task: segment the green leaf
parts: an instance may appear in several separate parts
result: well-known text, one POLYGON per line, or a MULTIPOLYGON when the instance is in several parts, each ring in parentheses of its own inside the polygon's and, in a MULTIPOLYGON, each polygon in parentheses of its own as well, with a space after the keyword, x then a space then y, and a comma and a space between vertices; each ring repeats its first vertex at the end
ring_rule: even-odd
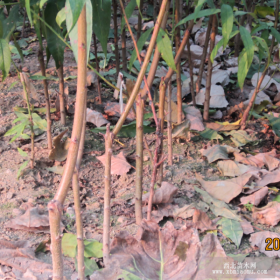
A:
POLYGON ((207 0, 198 0, 198 2, 195 8, 194 15, 194 21, 195 23, 198 16, 198 12, 199 13, 203 5, 206 1, 207 0))
POLYGON ((175 63, 173 55, 172 50, 171 42, 168 36, 165 31, 161 28, 160 29, 157 38, 157 45, 158 49, 161 54, 162 57, 169 67, 173 69, 176 73, 177 72, 175 63))
POLYGON ((270 62, 269 49, 266 42, 263 38, 255 36, 254 39, 254 40, 256 43, 256 44, 259 48, 260 61, 261 61, 263 57, 265 52, 266 52, 266 54, 265 56, 269 57, 268 58, 268 63, 270 62))
POLYGON ((20 56, 22 63, 24 61, 23 54, 23 53, 20 47, 18 42, 17 42, 15 37, 13 34, 14 44, 20 56))
POLYGON ((269 114, 264 114, 267 118, 269 121, 269 123, 275 133, 279 138, 280 136, 280 118, 278 117, 274 117, 273 115, 269 114))
POLYGON ((240 27, 240 33, 247 55, 247 60, 248 70, 253 60, 254 52, 254 44, 250 33, 245 27, 241 26, 240 27))
MULTIPOLYGON (((137 46, 140 54, 140 52, 141 52, 144 45, 148 38, 151 33, 151 31, 154 29, 152 28, 149 29, 142 34, 137 42, 137 46)), ((129 65, 128 67, 131 72, 131 69, 133 65, 133 64, 137 57, 136 50, 134 49, 130 58, 129 65)))
POLYGON ((2 34, 2 38, 8 40, 6 41, 10 41, 10 37, 16 27, 16 23, 19 17, 19 5, 16 5, 11 8, 8 18, 1 20, 2 22, 2 29, 3 27, 2 34))
MULTIPOLYGON (((70 10, 72 17, 72 25, 68 28, 68 32, 72 30, 76 24, 80 15, 81 12, 86 2, 86 0, 68 0, 69 6, 67 7, 71 9, 70 10)), ((88 28, 88 25, 87 26, 88 28)))
POLYGON ((31 25, 31 27, 33 27, 33 23, 30 9, 30 0, 25 0, 25 5, 26 11, 29 21, 31 25))
MULTIPOLYGON (((125 13, 128 20, 132 15, 137 3, 136 4, 136 0, 131 0, 128 4, 125 9, 125 13)), ((125 21, 124 17, 122 17, 121 26, 121 32, 122 32, 125 25, 125 21)))
POLYGON ((39 5, 40 9, 42 9, 44 5, 48 0, 40 0, 40 4, 39 5))
POLYGON ((0 70, 2 70, 3 77, 2 80, 3 82, 8 75, 10 69, 11 61, 11 55, 8 42, 4 39, 0 39, 0 70))
POLYGON ((124 270, 123 271, 121 268, 120 273, 116 278, 118 279, 129 280, 140 280, 143 279, 138 277, 138 276, 131 272, 124 270))
POLYGON ((20 166, 17 172, 17 179, 19 179, 19 177, 20 177, 23 170, 24 169, 25 169, 29 162, 30 161, 24 161, 20 166))
POLYGON ((244 130, 233 130, 229 132, 223 132, 223 134, 227 136, 231 135, 232 136, 231 140, 233 141, 236 146, 236 147, 240 147, 245 145, 251 142, 257 141, 257 139, 255 135, 250 135, 244 130))
POLYGON ((237 74, 239 87, 242 89, 243 89, 244 82, 247 74, 249 70, 250 66, 248 63, 248 58, 246 50, 245 50, 240 53, 238 64, 238 72, 237 74))
POLYGON ((59 27, 61 27, 61 24, 66 20, 66 16, 65 7, 64 7, 57 13, 56 17, 56 21, 59 27))
POLYGON ((274 9, 270 7, 262 6, 256 6, 254 12, 257 16, 264 18, 268 15, 274 16, 274 9))
POLYGON ((107 55, 107 45, 109 34, 110 29, 111 13, 111 8, 112 0, 91 0, 92 2, 92 25, 93 31, 96 35, 101 44, 101 45, 106 58, 107 55))
POLYGON ((17 81, 13 82, 9 87, 8 90, 12 89, 18 82, 19 81, 17 81))
POLYGON ((224 4, 223 4, 221 8, 221 16, 222 26, 223 44, 223 45, 224 50, 227 45, 232 31, 233 23, 233 17, 234 19, 233 12, 231 6, 224 4))
POLYGON ((21 134, 23 131, 26 125, 30 123, 29 122, 28 120, 25 122, 23 122, 17 125, 16 125, 6 132, 4 136, 9 136, 15 134, 19 134, 17 133, 21 134))
POLYGON ((223 137, 220 135, 214 130, 207 128, 203 131, 198 133, 201 135, 201 136, 207 139, 213 140, 214 139, 219 139, 223 140, 223 137))
POLYGON ((277 41, 279 44, 280 42, 280 34, 275 28, 271 27, 271 33, 277 41))
MULTIPOLYGON (((72 15, 69 6, 69 0, 66 0, 66 6, 65 10, 66 16, 66 23, 67 29, 69 33, 70 41, 77 64, 78 62, 78 29, 77 24, 71 29, 73 21, 72 15)), ((93 17, 92 12, 92 7, 91 2, 90 0, 86 0, 86 11, 87 31, 87 60, 88 62, 92 33, 92 21, 93 17)))
POLYGON ((278 195, 272 200, 275 201, 280 202, 280 195, 278 195))
POLYGON ((70 257, 74 258, 76 255, 77 239, 76 235, 69 233, 65 233, 62 238, 61 247, 62 245, 62 251, 64 255, 70 257))
POLYGON ((236 245, 238 249, 243 235, 243 231, 240 222, 235 220, 224 218, 223 218, 217 222, 219 223, 218 224, 222 225, 222 231, 226 237, 230 238, 236 245))
POLYGON ((103 244, 95 240, 84 240, 84 256, 88 258, 94 257, 95 258, 102 258, 103 256, 103 244))
MULTIPOLYGON (((65 44, 60 40, 58 39, 56 35, 52 30, 47 27, 46 30, 47 36, 47 40, 48 48, 55 61, 56 67, 57 69, 63 64, 65 44)), ((44 12, 44 16, 46 23, 52 27, 55 31, 57 33, 61 36, 62 36, 62 32, 61 32, 60 28, 56 22, 56 16, 59 11, 57 5, 54 3, 48 3, 46 7, 44 12)))
MULTIPOLYGON (((206 10, 199 11, 197 15, 197 18, 205 17, 208 16, 219 13, 220 12, 222 11, 219 9, 204 9, 206 10)), ((183 24, 184 24, 189 21, 194 19, 194 13, 191 14, 185 18, 180 21, 175 27, 177 27, 183 24)))
POLYGON ((38 126, 41 130, 46 131, 47 129, 47 124, 46 120, 42 119, 38 114, 34 113, 32 113, 32 116, 34 124, 38 126))
MULTIPOLYGON (((94 259, 84 258, 84 274, 86 277, 92 275, 94 271, 98 270, 99 268, 94 259)), ((75 266, 76 270, 78 270, 77 261, 75 258, 75 266)))
POLYGON ((22 157, 28 157, 28 154, 21 149, 19 148, 17 148, 17 149, 19 153, 22 157))

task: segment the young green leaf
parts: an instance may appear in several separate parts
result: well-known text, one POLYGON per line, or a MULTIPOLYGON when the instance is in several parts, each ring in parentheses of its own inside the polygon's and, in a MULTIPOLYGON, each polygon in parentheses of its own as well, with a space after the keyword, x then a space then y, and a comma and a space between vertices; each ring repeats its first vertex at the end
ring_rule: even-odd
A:
POLYGON ((221 14, 222 26, 223 44, 223 49, 225 49, 228 43, 230 35, 232 31, 233 23, 233 12, 231 6, 224 4, 223 4, 221 8, 221 14))
MULTIPOLYGON (((151 33, 151 31, 154 29, 152 28, 149 29, 142 34, 137 42, 137 46, 140 53, 141 52, 144 45, 148 38, 151 33)), ((130 58, 129 65, 128 67, 131 72, 131 69, 133 65, 133 64, 137 57, 136 50, 134 49, 130 58)))
POLYGON ((29 162, 30 161, 24 161, 23 164, 21 164, 17 172, 17 179, 19 179, 19 177, 20 177, 23 170, 24 169, 25 169, 29 162))
POLYGON ((85 4, 86 0, 68 0, 69 4, 70 11, 72 16, 72 27, 71 25, 68 29, 67 27, 68 31, 69 32, 73 29, 77 22, 81 12, 85 4))
POLYGON ((239 57, 238 66, 238 71, 237 75, 239 87, 242 89, 243 89, 244 82, 250 67, 249 63, 248 62, 248 56, 246 51, 245 49, 240 53, 239 57))
POLYGON ((84 256, 88 258, 92 257, 99 258, 103 257, 103 253, 102 248, 103 248, 103 244, 95 240, 84 240, 84 256))
POLYGON ((96 35, 101 44, 101 45, 106 58, 107 55, 107 45, 109 34, 110 28, 111 12, 111 8, 112 0, 91 0, 92 2, 92 25, 93 31, 96 35))
POLYGON ((31 25, 31 27, 33 27, 33 23, 30 9, 30 0, 25 0, 25 5, 26 11, 29 21, 31 25))
MULTIPOLYGON (((92 275, 94 271, 98 270, 99 268, 94 259, 84 258, 84 276, 86 277, 92 275)), ((78 272, 78 270, 77 259, 75 259, 75 267, 78 272)))
MULTIPOLYGON (((197 18, 205 17, 208 16, 219 13, 220 12, 222 11, 219 9, 204 9, 206 10, 199 11, 197 14, 197 18)), ((180 21, 175 27, 177 27, 183 24, 184 24, 189 21, 194 19, 195 18, 195 14, 193 13, 191 14, 185 18, 180 21)))
MULTIPOLYGON (((48 48, 55 61, 56 67, 57 69, 63 64, 65 44, 60 40, 59 40, 54 32, 47 27, 46 34, 47 32, 47 40, 48 48)), ((44 14, 45 19, 46 23, 52 27, 60 36, 62 36, 62 32, 61 32, 60 28, 56 22, 56 15, 57 15, 59 11, 57 5, 54 3, 48 3, 45 9, 44 14)))
POLYGON ((157 38, 157 45, 158 49, 161 54, 162 57, 170 68, 172 68, 176 73, 176 67, 172 51, 171 43, 169 38, 165 31, 161 28, 160 29, 157 38))
POLYGON ((2 70, 3 77, 2 80, 3 82, 8 75, 10 69, 11 61, 11 55, 8 42, 4 39, 0 39, 0 70, 2 70))
POLYGON ((271 33, 277 41, 279 44, 280 42, 280 34, 275 28, 271 27, 271 33))
POLYGON ((64 7, 57 13, 56 17, 56 21, 59 27, 61 27, 62 24, 66 19, 65 7, 64 7))
POLYGON ((37 127, 44 131, 48 130, 47 129, 47 124, 46 120, 42 119, 38 114, 34 113, 32 113, 32 116, 34 124, 35 125, 39 126, 37 127))
MULTIPOLYGON (((125 13, 128 20, 131 17, 134 10, 136 6, 136 0, 131 0, 125 9, 125 13)), ((123 16, 121 23, 121 33, 125 25, 125 20, 123 16)))
POLYGON ((6 132, 4 136, 8 136, 16 134, 19 134, 20 135, 23 131, 26 125, 30 123, 29 122, 27 119, 25 122, 20 123, 17 125, 16 125, 6 132))
POLYGON ((17 148, 17 149, 19 153, 22 157, 28 157, 28 154, 21 149, 19 148, 17 148))
POLYGON ((199 13, 202 7, 206 0, 198 0, 198 2, 195 8, 194 15, 194 21, 195 23, 198 16, 198 12, 199 13))
POLYGON ((13 33, 13 36, 14 44, 20 56, 22 63, 24 61, 23 54, 23 53, 13 33))
POLYGON ((42 9, 44 5, 48 0, 40 0, 40 5, 39 3, 40 9, 42 9))
POLYGON ((66 256, 74 258, 76 255, 77 240, 77 236, 73 234, 69 233, 65 233, 62 238, 61 244, 63 253, 66 256))
POLYGON ((240 27, 240 34, 247 54, 247 58, 248 70, 253 60, 254 52, 254 44, 251 35, 247 29, 245 27, 241 26, 240 27))
POLYGON ((254 12, 257 16, 264 18, 268 15, 274 16, 274 9, 270 7, 262 6, 256 6, 254 12))
MULTIPOLYGON (((69 33, 70 41, 76 61, 77 63, 78 61, 78 42, 77 44, 78 38, 78 28, 76 23, 72 29, 73 23, 73 19, 72 14, 70 10, 70 6, 69 1, 71 0, 66 0, 66 5, 65 9, 66 17, 66 23, 67 29, 69 33)), ((87 60, 88 62, 92 33, 92 18, 93 20, 92 11, 92 7, 91 2, 90 0, 86 0, 86 11, 87 31, 87 60)))

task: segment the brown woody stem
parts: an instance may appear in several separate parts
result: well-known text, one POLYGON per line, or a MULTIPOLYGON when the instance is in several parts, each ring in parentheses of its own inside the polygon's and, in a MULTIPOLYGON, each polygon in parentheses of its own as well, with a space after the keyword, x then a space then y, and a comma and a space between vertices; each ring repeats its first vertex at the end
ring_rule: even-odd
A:
MULTIPOLYGON (((93 34, 94 46, 95 59, 96 65, 96 70, 99 74, 99 63, 97 55, 97 44, 96 35, 95 33, 93 34)), ((97 77, 97 81, 98 97, 99 95, 98 99, 99 99, 98 101, 100 105, 102 103, 101 90, 100 79, 98 75, 97 77)))
POLYGON ((121 37, 122 39, 122 67, 123 71, 127 72, 127 63, 126 48, 126 39, 125 28, 124 26, 121 37))
POLYGON ((86 7, 84 6, 78 20, 78 64, 77 97, 76 101, 74 122, 67 160, 64 168, 64 172, 57 192, 53 201, 50 202, 48 206, 49 210, 52 255, 53 271, 53 279, 59 280, 63 280, 63 265, 61 247, 61 233, 60 224, 63 204, 67 194, 70 182, 72 178, 76 163, 83 125, 86 101, 86 94, 87 86, 86 88, 87 60, 87 47, 86 49, 87 41, 86 36, 87 32, 86 15, 86 7))
POLYGON ((137 41, 138 41, 141 35, 142 23, 141 10, 142 12, 143 6, 143 0, 140 0, 139 11, 138 18, 138 22, 137 37, 137 41))
POLYGON ((60 110, 60 120, 62 125, 65 125, 66 123, 66 119, 65 104, 64 87, 63 66, 63 64, 61 64, 59 68, 57 70, 58 75, 59 79, 59 92, 60 110))
MULTIPOLYGON (((212 64, 211 59, 208 59, 208 64, 207 75, 206 84, 205 95, 204 110, 203 117, 204 121, 208 121, 209 117, 209 113, 210 97, 211 84, 212 70, 212 64)), ((216 27, 217 18, 216 15, 212 15, 211 17, 212 25, 212 31, 210 37, 210 48, 209 53, 212 53, 212 51, 215 45, 216 27)))
POLYGON ((171 81, 169 81, 168 86, 168 97, 167 95, 168 105, 167 122, 167 126, 168 144, 168 164, 171 166, 173 163, 173 159, 172 161, 173 156, 172 147, 172 134, 171 117, 171 96, 172 92, 171 85, 171 81))

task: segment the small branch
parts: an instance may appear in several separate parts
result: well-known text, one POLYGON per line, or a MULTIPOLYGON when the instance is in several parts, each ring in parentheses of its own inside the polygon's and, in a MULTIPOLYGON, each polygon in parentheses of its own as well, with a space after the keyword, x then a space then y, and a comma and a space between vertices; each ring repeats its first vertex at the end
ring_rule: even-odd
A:
POLYGON ((60 111, 60 120, 62 125, 65 125, 66 123, 66 119, 65 104, 64 87, 64 77, 63 71, 64 73, 63 66, 63 62, 57 70, 58 75, 59 79, 59 93, 60 111))
POLYGON ((171 81, 169 81, 168 86, 168 98, 167 96, 168 103, 168 107, 167 122, 167 126, 168 144, 168 164, 171 166, 173 163, 173 159, 172 161, 173 156, 172 147, 172 135, 171 118, 171 110, 172 112, 171 105, 171 96, 172 92, 171 85, 171 81))
POLYGON ((140 0, 139 10, 138 17, 138 22, 137 37, 137 41, 138 41, 141 35, 142 23, 141 11, 143 10, 143 0, 140 0))
POLYGON ((152 156, 151 149, 150 151, 149 147, 146 137, 145 136, 143 137, 144 141, 145 147, 149 154, 150 158, 151 161, 153 157, 152 156))
MULTIPOLYGON (((96 35, 97 34, 93 33, 94 46, 95 58, 96 66, 96 70, 99 74, 99 63, 97 55, 97 46, 96 35)), ((100 79, 98 75, 97 77, 97 81, 98 97, 99 95, 98 99, 100 100, 98 100, 99 104, 102 104, 101 90, 100 79)))

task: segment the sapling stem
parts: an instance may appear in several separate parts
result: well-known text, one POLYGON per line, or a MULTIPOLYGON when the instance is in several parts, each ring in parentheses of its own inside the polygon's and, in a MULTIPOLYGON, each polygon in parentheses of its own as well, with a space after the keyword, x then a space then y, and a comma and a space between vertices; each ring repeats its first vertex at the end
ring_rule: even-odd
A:
POLYGON ((85 4, 78 19, 78 65, 77 92, 74 121, 71 139, 66 163, 64 167, 64 170, 60 184, 53 200, 48 203, 50 225, 51 239, 51 248, 53 268, 53 279, 58 280, 63 280, 63 263, 61 247, 61 237, 62 237, 60 225, 63 206, 68 190, 70 182, 72 178, 76 163, 83 124, 86 105, 86 95, 87 87, 86 89, 87 65, 87 41, 86 34, 87 34, 86 11, 85 4))
POLYGON ((108 266, 109 262, 110 244, 110 209, 111 187, 111 167, 112 147, 113 135, 110 131, 110 124, 107 124, 105 138, 105 153, 106 157, 105 166, 105 181, 104 202, 104 210, 103 231, 103 259, 105 266, 108 266))
POLYGON ((138 8, 139 8, 138 18, 138 22, 137 37, 137 41, 138 41, 141 35, 142 23, 141 10, 142 12, 143 6, 143 0, 140 0, 140 3, 138 8))
POLYGON ((173 164, 173 160, 172 143, 172 134, 171 117, 171 98, 172 90, 171 85, 171 81, 169 81, 168 86, 168 94, 167 98, 168 102, 167 122, 167 127, 168 145, 168 164, 171 166, 173 164))
POLYGON ((141 94, 138 94, 138 97, 136 103, 136 174, 135 195, 135 210, 136 224, 140 224, 142 220, 142 190, 143 168, 143 130, 144 108, 144 101, 141 97, 141 94))
MULTIPOLYGON (((161 120, 160 129, 160 134, 163 135, 164 127, 164 121, 165 115, 164 111, 165 105, 166 84, 164 83, 163 79, 163 77, 159 87, 160 96, 159 94, 159 119, 161 120)), ((161 185, 163 178, 163 164, 162 162, 159 166, 158 171, 158 181, 159 185, 161 185)), ((162 156, 163 154, 163 142, 161 137, 161 143, 159 149, 158 161, 162 156)))
MULTIPOLYGON (((96 69, 99 74, 99 63, 97 55, 97 44, 96 35, 95 33, 93 34, 94 46, 95 59, 96 65, 96 69)), ((97 77, 97 81, 98 97, 99 95, 98 99, 99 99, 98 101, 100 105, 102 103, 101 90, 100 79, 98 75, 97 77)))
POLYGON ((205 59, 206 59, 207 51, 209 43, 210 36, 211 30, 212 22, 209 20, 206 33, 204 47, 203 46, 203 51, 201 59, 201 63, 199 69, 199 71, 196 83, 196 91, 197 95, 200 90, 202 78, 203 73, 204 69, 205 59))
POLYGON ((66 118, 65 105, 64 88, 64 77, 63 72, 64 72, 63 68, 63 64, 62 62, 60 66, 57 70, 59 81, 59 92, 60 110, 60 120, 62 125, 65 125, 66 123, 66 118))
MULTIPOLYGON (((193 105, 196 106, 196 102, 194 88, 193 70, 193 65, 191 55, 190 44, 188 39, 187 43, 188 59, 189 65, 190 81, 190 87, 192 98, 193 105)), ((202 60, 201 63, 202 64, 204 64, 202 60)))
MULTIPOLYGON (((211 87, 212 67, 212 62, 210 58, 209 57, 208 62, 207 76, 206 83, 205 95, 204 110, 203 117, 204 121, 208 121, 209 120, 209 116, 210 96, 211 87)), ((215 45, 216 27, 217 18, 216 15, 212 15, 211 17, 212 27, 212 31, 210 37, 210 48, 209 53, 211 54, 213 49, 215 45)))
POLYGON ((119 53, 118 42, 118 32, 117 15, 117 0, 113 0, 113 13, 114 31, 114 44, 115 50, 116 66, 116 70, 117 74, 119 73, 120 69, 119 53))
POLYGON ((126 37, 125 26, 122 31, 121 37, 122 39, 122 67, 123 71, 127 72, 127 63, 126 48, 126 37))
MULTIPOLYGON (((47 130, 47 137, 48 149, 51 150, 52 148, 52 141, 51 128, 51 124, 50 107, 50 103, 48 91, 48 84, 46 79, 45 79, 41 82, 43 83, 45 100, 46 100, 46 112, 47 130)), ((40 68, 42 76, 46 77, 45 68, 45 66, 43 54, 43 48, 41 44, 39 42, 38 60, 39 60, 40 68)))

